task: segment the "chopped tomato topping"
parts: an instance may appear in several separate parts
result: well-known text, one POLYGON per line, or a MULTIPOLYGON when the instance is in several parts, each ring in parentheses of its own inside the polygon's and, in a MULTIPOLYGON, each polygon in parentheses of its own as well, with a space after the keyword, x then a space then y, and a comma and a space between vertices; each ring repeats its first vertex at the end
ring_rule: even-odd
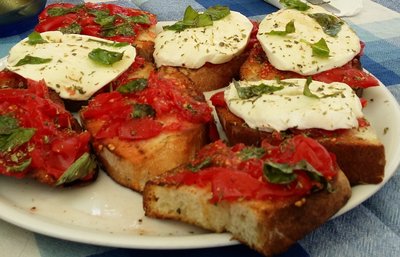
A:
POLYGON ((364 118, 359 118, 358 121, 359 127, 362 127, 360 128, 370 126, 370 123, 364 118))
POLYGON ((353 63, 349 61, 346 65, 316 74, 311 77, 315 80, 320 81, 327 83, 337 82, 341 82, 346 84, 353 88, 366 88, 380 85, 376 78, 362 70, 361 71, 358 67, 354 67, 353 63))
MULTIPOLYGON (((362 53, 363 49, 359 54, 359 55, 349 62, 343 66, 326 71, 313 75, 311 79, 327 83, 337 82, 341 82, 346 84, 353 88, 366 88, 376 86, 380 85, 379 84, 378 80, 370 74, 361 69, 361 66, 358 58, 362 53)), ((269 62, 260 44, 256 44, 252 51, 251 50, 252 61, 258 63, 261 67, 259 75, 261 79, 270 79, 270 80, 278 78, 281 79, 296 78, 300 78, 305 77, 294 72, 290 71, 282 71, 277 69, 271 64, 269 62)), ((364 48, 364 44, 361 42, 362 48, 364 48)))
POLYGON ((104 38, 115 41, 122 42, 134 43, 136 39, 142 31, 157 23, 156 15, 141 10, 137 10, 123 7, 112 4, 101 4, 87 3, 80 5, 76 5, 65 3, 55 3, 47 6, 39 16, 39 22, 35 29, 38 32, 52 31, 59 30, 65 33, 81 34, 104 38))
POLYGON ((215 93, 210 99, 213 105, 217 107, 227 107, 227 105, 224 98, 224 93, 222 90, 221 92, 215 93))
POLYGON ((193 123, 208 123, 211 119, 211 110, 205 102, 196 100, 188 93, 186 89, 175 83, 175 81, 160 78, 157 73, 153 72, 150 76, 145 87, 139 90, 125 93, 121 93, 117 91, 99 94, 92 99, 87 107, 82 112, 83 117, 87 120, 98 120, 102 121, 102 126, 94 136, 97 138, 104 138, 117 137, 124 140, 129 140, 146 139, 156 136, 163 131, 174 131, 184 129, 186 122, 193 123), (139 108, 144 108, 145 111, 138 113, 139 108))
POLYGON ((88 132, 78 133, 71 129, 71 125, 74 121, 72 115, 68 112, 60 105, 53 102, 48 98, 48 89, 43 81, 37 82, 27 80, 27 89, 4 89, 0 90, 0 116, 4 120, 16 123, 11 126, 3 123, 2 126, 11 130, 7 132, 0 132, 2 136, 14 133, 12 137, 7 137, 6 143, 11 145, 9 148, 0 150, 0 174, 21 178, 33 170, 42 170, 56 181, 80 156, 89 151, 89 142, 90 136, 88 132), (32 131, 31 137, 19 144, 20 140, 25 137, 23 131, 32 131))
POLYGON ((3 70, 1 71, 0 72, 0 88, 21 88, 25 85, 26 81, 23 77, 13 72, 7 70, 3 70))
POLYGON ((165 178, 163 182, 173 184, 195 185, 201 187, 211 186, 213 195, 210 201, 215 203, 223 200, 232 201, 243 199, 254 199, 258 200, 291 197, 300 197, 309 193, 314 189, 322 189, 325 181, 330 181, 337 175, 338 169, 335 157, 316 141, 301 134, 283 142, 279 146, 274 146, 264 141, 261 148, 248 147, 240 143, 230 148, 221 141, 217 141, 201 149, 194 160, 181 172, 165 178), (287 182, 275 181, 267 176, 267 171, 272 162, 275 166, 286 165, 292 167, 291 174, 292 178, 287 182), (315 179, 316 175, 320 179, 315 179))

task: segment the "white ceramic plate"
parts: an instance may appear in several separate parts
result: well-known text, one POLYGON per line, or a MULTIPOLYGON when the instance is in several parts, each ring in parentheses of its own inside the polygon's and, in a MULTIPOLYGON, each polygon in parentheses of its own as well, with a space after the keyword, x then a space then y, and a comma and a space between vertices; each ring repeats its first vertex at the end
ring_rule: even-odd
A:
MULTIPOLYGON (((101 171, 96 183, 81 188, 65 189, 50 188, 39 184, 31 180, 21 180, 5 177, 0 177, 0 218, 23 228, 46 235, 68 240, 106 246, 148 249, 180 249, 222 246, 237 244, 227 233, 219 234, 212 233, 187 225, 177 222, 155 220, 145 217, 142 208, 141 196, 137 193, 118 185, 101 171)), ((364 185, 354 187, 352 197, 336 216, 343 214, 361 203, 380 189, 394 173, 400 161, 400 111, 398 103, 382 83, 381 86, 365 90, 365 97, 370 102, 365 109, 366 116, 376 130, 378 136, 385 146, 387 162, 384 181, 377 185, 364 185)), ((0 71, 4 66, 7 59, 0 59, 0 71)))

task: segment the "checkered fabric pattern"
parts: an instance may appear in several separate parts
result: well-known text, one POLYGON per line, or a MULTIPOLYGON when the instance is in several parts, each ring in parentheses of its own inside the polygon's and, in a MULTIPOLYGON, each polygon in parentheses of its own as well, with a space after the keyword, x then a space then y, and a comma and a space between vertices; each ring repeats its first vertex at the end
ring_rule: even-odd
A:
MULTIPOLYGON (((397 172, 380 191, 359 206, 345 214, 328 222, 302 240, 281 257, 334 257, 338 256, 361 257, 394 257, 400 255, 400 173, 398 168, 397 172)), ((255 257, 260 255, 242 245, 238 245, 206 249, 176 250, 155 250, 121 249, 89 245, 61 240, 30 232, 0 220, 0 257, 124 257, 136 256, 153 257, 162 255, 166 257, 185 256, 194 257, 206 256, 210 257, 225 256, 233 257, 240 256, 255 257)), ((400 99, 400 17, 399 13, 369 0, 363 0, 364 8, 360 14, 354 17, 346 18, 362 40, 366 43, 365 53, 362 59, 363 66, 380 80, 391 92, 399 103, 400 99)), ((223 0, 219 1, 207 0, 137 0, 125 1, 121 0, 108 2, 145 10, 156 13, 160 21, 176 20, 181 18, 185 8, 189 5, 198 10, 203 10, 208 7, 216 4, 227 5, 232 9, 240 12, 253 19, 259 19, 278 9, 261 0, 223 0)), ((30 31, 18 35, 4 38, 0 38, 0 58, 6 56, 10 48, 17 42, 28 35, 30 31)), ((388 5, 392 8, 400 8, 397 1, 388 1, 388 5)), ((80 0, 69 0, 73 3, 80 3, 80 0)), ((49 3, 61 1, 50 0, 49 3)))

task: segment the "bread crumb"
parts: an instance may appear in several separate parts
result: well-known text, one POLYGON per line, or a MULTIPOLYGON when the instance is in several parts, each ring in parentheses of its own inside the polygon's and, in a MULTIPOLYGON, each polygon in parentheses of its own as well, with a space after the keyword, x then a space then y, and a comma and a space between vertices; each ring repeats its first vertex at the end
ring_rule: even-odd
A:
POLYGON ((301 199, 295 202, 295 206, 298 207, 300 207, 304 205, 306 201, 306 199, 304 198, 301 199))
POLYGON ((112 144, 108 144, 107 147, 110 151, 114 151, 116 147, 112 144))

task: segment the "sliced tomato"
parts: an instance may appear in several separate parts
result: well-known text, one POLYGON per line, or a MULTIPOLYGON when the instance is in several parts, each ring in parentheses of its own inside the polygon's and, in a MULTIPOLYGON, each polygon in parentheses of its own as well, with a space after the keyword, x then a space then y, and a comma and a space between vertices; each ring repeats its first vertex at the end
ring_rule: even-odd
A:
POLYGON ((142 119, 134 120, 130 120, 121 124, 119 128, 119 132, 118 136, 122 139, 129 139, 138 140, 151 138, 156 136, 162 132, 163 126, 161 123, 149 118, 140 118, 142 119))
POLYGON ((74 13, 70 13, 62 16, 57 16, 49 17, 39 23, 35 28, 36 31, 41 33, 42 32, 51 31, 55 31, 61 28, 67 27, 78 20, 78 15, 74 13))
MULTIPOLYGON (((343 66, 319 73, 311 76, 313 79, 319 81, 327 83, 340 82, 347 84, 353 88, 366 88, 380 85, 376 78, 362 70, 359 58, 363 53, 364 43, 360 41, 361 47, 361 51, 355 58, 343 66)), ((250 60, 261 66, 259 73, 259 76, 263 79, 273 80, 277 78, 281 79, 296 78, 304 78, 305 76, 299 74, 291 71, 282 71, 275 68, 268 60, 259 42, 251 51, 251 56, 250 60)))
POLYGON ((25 83, 26 83, 26 79, 19 75, 13 72, 7 70, 3 70, 1 71, 0 72, 0 88, 20 88, 24 87, 25 83))
POLYGON ((313 80, 321 81, 327 83, 337 82, 341 82, 346 84, 353 88, 366 88, 380 85, 377 79, 368 73, 352 66, 350 62, 344 66, 332 69, 312 76, 313 80))
MULTIPOLYGON (((85 26, 82 26, 82 30, 81 32, 82 34, 97 37, 101 37, 101 26, 100 26, 96 24, 89 24, 85 26)), ((121 42, 123 41, 113 40, 116 41, 121 42)), ((112 40, 111 38, 110 40, 112 40)))
POLYGON ((292 138, 286 140, 279 146, 268 146, 268 142, 263 142, 263 146, 269 148, 268 153, 268 158, 270 158, 274 161, 280 163, 286 163, 295 164, 303 160, 307 161, 310 164, 320 173, 326 178, 330 180, 332 177, 336 176, 337 172, 336 160, 334 156, 325 149, 322 145, 312 138, 301 135, 297 135, 292 138), (270 149, 274 149, 273 151, 270 149))
POLYGON ((308 175, 314 171, 292 170, 295 176, 294 180, 283 184, 269 182, 265 177, 264 173, 266 162, 272 162, 289 164, 296 164, 302 161, 309 163, 317 172, 328 180, 337 174, 337 166, 335 158, 324 148, 316 141, 303 135, 299 135, 284 141, 281 145, 275 146, 263 141, 263 146, 265 153, 261 158, 251 157, 243 160, 240 156, 246 146, 242 144, 238 144, 230 148, 220 140, 206 146, 198 152, 195 160, 190 163, 191 169, 187 169, 180 173, 169 177, 164 181, 167 183, 178 184, 195 185, 201 187, 210 185, 212 190, 213 195, 211 202, 215 203, 223 200, 230 201, 234 201, 240 199, 255 199, 260 200, 302 196, 310 193, 313 188, 321 189, 322 185, 319 180, 314 180, 314 176, 308 175))
POLYGON ((232 201, 239 199, 249 199, 254 197, 254 195, 265 185, 261 181, 244 172, 234 170, 226 168, 211 168, 216 170, 214 176, 212 180, 212 187, 213 197, 210 201, 215 203, 221 201, 221 200, 232 201))
POLYGON ((50 4, 39 14, 38 19, 39 17, 39 21, 41 21, 48 18, 48 17, 52 17, 48 14, 48 10, 54 8, 72 8, 76 5, 69 3, 52 3, 54 4, 50 4))
POLYGON ((215 93, 210 99, 212 103, 215 107, 225 107, 227 106, 224 98, 224 91, 220 91, 222 92, 215 93))

